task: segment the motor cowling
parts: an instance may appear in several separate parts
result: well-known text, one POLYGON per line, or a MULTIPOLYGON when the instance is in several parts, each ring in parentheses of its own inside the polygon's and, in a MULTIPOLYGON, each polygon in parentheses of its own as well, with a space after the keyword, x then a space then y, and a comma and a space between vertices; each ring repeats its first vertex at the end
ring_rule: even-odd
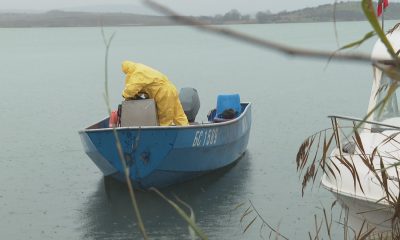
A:
POLYGON ((195 88, 187 87, 185 88, 181 88, 179 96, 180 101, 182 105, 184 111, 187 117, 189 122, 194 122, 200 107, 200 101, 197 90, 195 88))

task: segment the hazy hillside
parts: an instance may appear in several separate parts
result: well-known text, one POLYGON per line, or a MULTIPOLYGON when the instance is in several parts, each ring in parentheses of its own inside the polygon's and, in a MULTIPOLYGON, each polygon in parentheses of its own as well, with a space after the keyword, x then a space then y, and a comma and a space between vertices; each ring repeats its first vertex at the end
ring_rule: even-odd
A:
POLYGON ((98 13, 76 12, 50 11, 50 12, 34 14, 28 13, 0 13, 0 27, 62 27, 85 26, 113 26, 136 25, 160 25, 173 24, 167 17, 138 15, 134 14, 120 13, 98 13))
MULTIPOLYGON (((0 13, 0 27, 64 27, 87 26, 122 26, 145 25, 169 25, 176 24, 167 17, 161 16, 155 16, 124 13, 104 13, 57 11, 51 11, 44 13, 0 13)), ((289 12, 285 11, 274 14, 268 11, 263 12, 261 11, 254 16, 248 14, 244 15, 237 10, 233 9, 223 15, 194 17, 208 24, 243 24, 260 23, 321 22, 334 21, 334 4, 327 4, 316 7, 303 9, 289 12)), ((352 2, 341 2, 337 4, 335 15, 336 21, 361 21, 365 19, 361 9, 360 2, 350 1, 352 2)), ((391 20, 400 18, 400 3, 391 3, 385 14, 385 19, 391 20)))
MULTIPOLYGON (((266 18, 259 22, 269 23, 290 22, 319 22, 334 21, 334 14, 337 21, 358 21, 365 20, 365 17, 362 11, 360 2, 352 1, 350 2, 339 2, 336 6, 336 11, 334 11, 334 5, 332 4, 321 5, 317 7, 311 8, 307 8, 295 11, 289 12, 283 12, 276 14, 271 14, 266 16, 266 18)), ((390 6, 386 9, 385 14, 385 19, 391 20, 396 19, 400 19, 400 3, 390 3, 390 6)))

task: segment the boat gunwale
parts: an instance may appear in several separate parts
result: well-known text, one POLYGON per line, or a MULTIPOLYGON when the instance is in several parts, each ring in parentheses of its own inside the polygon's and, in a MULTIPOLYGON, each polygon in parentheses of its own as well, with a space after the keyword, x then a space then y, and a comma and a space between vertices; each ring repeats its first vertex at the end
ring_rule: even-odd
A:
MULTIPOLYGON (((251 105, 251 102, 241 102, 241 104, 246 104, 245 108, 244 109, 240 115, 236 118, 232 119, 222 122, 215 122, 203 123, 194 125, 182 126, 137 126, 127 127, 107 128, 91 129, 85 128, 85 129, 78 132, 79 134, 84 133, 92 132, 111 131, 114 129, 118 131, 123 130, 142 130, 171 129, 175 129, 179 130, 183 129, 202 128, 208 128, 218 126, 218 127, 226 125, 229 125, 241 120, 246 114, 248 110, 251 105)), ((104 121, 104 120, 108 118, 104 118, 104 119, 98 122, 104 121)))

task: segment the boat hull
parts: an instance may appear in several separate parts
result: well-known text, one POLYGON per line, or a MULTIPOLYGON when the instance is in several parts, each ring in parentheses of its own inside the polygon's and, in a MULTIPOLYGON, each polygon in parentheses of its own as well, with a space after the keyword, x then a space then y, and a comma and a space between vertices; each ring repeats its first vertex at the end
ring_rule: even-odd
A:
MULTIPOLYGON (((322 186, 331 192, 337 198, 348 214, 348 225, 357 231, 363 230, 365 233, 370 229, 374 228, 374 233, 390 233, 392 229, 392 221, 394 214, 394 208, 387 200, 387 195, 380 183, 377 177, 382 175, 378 172, 377 176, 362 160, 363 155, 358 153, 352 154, 342 153, 342 158, 338 148, 335 148, 332 152, 328 162, 329 168, 327 168, 321 179, 322 186), (353 166, 357 174, 359 180, 355 180, 354 176, 355 174, 350 171, 348 166, 353 166), (345 159, 349 162, 347 166, 340 159, 345 159)), ((398 192, 398 182, 390 176, 396 176, 396 169, 387 167, 387 172, 389 177, 387 183, 389 192, 397 196, 398 192)), ((371 161, 376 169, 380 169, 381 159, 376 157, 371 161)), ((387 166, 391 166, 393 160, 382 157, 382 163, 387 164, 387 166)), ((362 142, 367 142, 367 134, 361 132, 360 138, 362 142)), ((380 148, 382 156, 384 156, 385 145, 381 145, 380 148)), ((366 156, 371 156, 370 152, 375 148, 367 148, 366 156)), ((375 136, 374 140, 379 143, 384 140, 375 136)), ((371 140, 369 144, 375 145, 371 140)), ((391 151, 392 155, 396 152, 391 151)))
POLYGON ((392 227, 393 208, 387 205, 373 200, 361 195, 350 194, 348 193, 342 192, 335 187, 330 184, 325 175, 322 179, 322 185, 333 194, 341 205, 346 211, 348 215, 348 226, 357 231, 361 231, 366 232, 371 229, 374 229, 374 233, 391 233, 392 227))
POLYGON ((246 151, 251 127, 251 103, 242 103, 243 110, 241 115, 235 119, 219 123, 209 123, 187 126, 159 127, 133 127, 112 129, 106 127, 108 118, 80 132, 81 139, 86 153, 99 168, 105 176, 110 176, 125 182, 125 170, 117 149, 116 135, 120 141, 125 163, 129 169, 129 177, 136 188, 146 189, 150 187, 160 188, 192 179, 205 173, 219 169, 234 163, 246 151))

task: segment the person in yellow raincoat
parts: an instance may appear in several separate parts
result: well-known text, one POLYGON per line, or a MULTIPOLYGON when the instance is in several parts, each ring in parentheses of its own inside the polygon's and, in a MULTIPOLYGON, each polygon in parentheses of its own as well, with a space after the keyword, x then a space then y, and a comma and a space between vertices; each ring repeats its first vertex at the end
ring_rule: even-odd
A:
POLYGON ((143 64, 131 62, 132 61, 124 61, 122 64, 122 71, 126 74, 125 85, 122 95, 126 100, 134 98, 139 92, 144 92, 148 94, 150 98, 154 99, 156 103, 159 122, 161 126, 178 125, 188 125, 188 120, 182 108, 176 88, 168 79, 165 75, 154 69, 143 64))

